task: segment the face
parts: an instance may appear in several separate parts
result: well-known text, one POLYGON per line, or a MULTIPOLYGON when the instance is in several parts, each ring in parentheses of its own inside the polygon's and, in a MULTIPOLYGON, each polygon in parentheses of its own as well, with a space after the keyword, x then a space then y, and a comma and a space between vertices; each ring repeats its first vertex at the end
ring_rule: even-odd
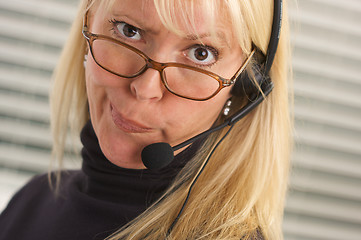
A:
MULTIPOLYGON (((230 94, 230 87, 223 88, 216 96, 206 101, 196 101, 178 97, 167 90, 162 83, 159 72, 153 69, 149 69, 139 76, 132 78, 122 78, 103 69, 96 64, 90 52, 88 52, 88 59, 86 67, 86 83, 91 119, 102 150, 105 155, 112 163, 121 167, 137 169, 144 168, 140 157, 142 149, 149 144, 157 142, 166 142, 174 146, 210 128, 217 118, 230 94)), ((227 28, 227 24, 217 20, 217 35, 222 36, 220 42, 215 43, 214 39, 210 37, 211 30, 207 28, 207 22, 200 11, 196 16, 195 27, 189 28, 187 23, 182 24, 182 30, 185 34, 176 34, 165 27, 159 18, 152 1, 136 0, 123 0, 116 2, 110 11, 102 11, 101 6, 92 10, 89 20, 89 27, 91 32, 110 36, 128 44, 142 51, 151 58, 159 62, 176 62, 198 67, 218 74, 223 77, 230 78, 238 69, 243 61, 241 49, 232 40, 231 30, 227 28)), ((127 64, 120 62, 116 64, 127 64)))

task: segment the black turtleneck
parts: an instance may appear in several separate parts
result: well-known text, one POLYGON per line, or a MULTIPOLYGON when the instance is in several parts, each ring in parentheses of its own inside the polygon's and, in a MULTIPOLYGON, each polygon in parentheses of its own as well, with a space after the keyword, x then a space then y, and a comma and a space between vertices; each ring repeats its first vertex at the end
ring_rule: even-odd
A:
POLYGON ((139 170, 122 168, 114 165, 105 158, 99 146, 97 138, 89 120, 81 132, 81 140, 83 144, 82 154, 83 162, 81 170, 63 171, 59 196, 55 196, 48 183, 47 176, 43 175, 34 178, 17 193, 13 197, 8 206, 2 213, 0 217, 0 240, 36 239, 41 240, 57 239, 76 240, 88 240, 103 239, 140 214, 156 200, 167 188, 180 170, 199 148, 201 141, 195 143, 177 155, 172 163, 160 170, 151 170, 145 169, 139 170))

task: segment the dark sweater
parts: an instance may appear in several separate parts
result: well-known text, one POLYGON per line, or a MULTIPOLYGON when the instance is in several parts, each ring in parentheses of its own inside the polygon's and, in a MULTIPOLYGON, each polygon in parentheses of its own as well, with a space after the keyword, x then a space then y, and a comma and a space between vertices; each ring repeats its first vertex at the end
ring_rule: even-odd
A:
POLYGON ((121 168, 110 163, 101 152, 97 138, 89 121, 82 131, 81 138, 83 145, 82 153, 83 163, 81 170, 73 171, 63 171, 59 197, 56 197, 48 185, 47 174, 35 177, 17 193, 14 196, 0 217, 0 240, 16 240, 25 239, 48 240, 64 239, 69 240, 83 240, 103 239, 140 214, 164 192, 171 183, 178 172, 193 155, 201 143, 194 144, 190 147, 176 156, 174 161, 165 168, 158 170, 137 170, 121 168))

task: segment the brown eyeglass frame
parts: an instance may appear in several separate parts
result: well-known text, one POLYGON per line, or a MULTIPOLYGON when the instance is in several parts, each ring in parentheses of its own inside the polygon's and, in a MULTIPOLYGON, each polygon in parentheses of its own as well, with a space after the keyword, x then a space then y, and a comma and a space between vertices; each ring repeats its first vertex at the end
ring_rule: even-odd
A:
POLYGON ((82 33, 89 45, 90 51, 92 55, 94 60, 98 66, 111 73, 120 77, 127 78, 133 78, 138 76, 142 74, 149 68, 155 69, 159 72, 161 77, 161 81, 168 91, 177 96, 183 98, 191 100, 200 101, 204 101, 208 100, 212 98, 220 92, 223 88, 228 87, 234 84, 237 79, 245 69, 252 58, 256 50, 254 48, 248 57, 234 75, 229 79, 224 78, 212 72, 195 67, 184 64, 178 63, 162 63, 155 61, 150 58, 144 53, 138 49, 125 43, 105 35, 99 34, 95 34, 90 32, 88 26, 88 14, 89 10, 87 10, 84 17, 82 33), (146 64, 136 73, 131 76, 125 76, 117 73, 101 65, 95 58, 93 52, 93 42, 97 39, 102 39, 107 40, 127 48, 140 56, 145 60, 146 64), (218 89, 210 96, 206 98, 193 98, 181 95, 171 90, 166 81, 164 75, 164 69, 167 67, 178 67, 187 69, 195 71, 209 76, 213 78, 218 81, 219 85, 218 89))

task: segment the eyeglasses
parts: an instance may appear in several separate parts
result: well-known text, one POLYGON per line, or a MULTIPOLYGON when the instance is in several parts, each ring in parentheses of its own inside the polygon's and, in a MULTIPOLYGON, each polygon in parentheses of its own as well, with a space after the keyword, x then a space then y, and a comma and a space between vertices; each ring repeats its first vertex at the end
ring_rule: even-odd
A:
POLYGON ((82 33, 88 42, 91 54, 96 64, 105 70, 113 74, 123 78, 134 78, 144 73, 149 68, 159 71, 162 83, 168 91, 180 97, 192 100, 201 101, 207 100, 215 96, 223 88, 233 85, 238 77, 244 70, 255 52, 254 49, 243 64, 237 71, 232 78, 228 79, 222 77, 212 72, 199 68, 179 63, 161 63, 153 60, 140 50, 132 46, 118 40, 105 35, 91 33, 88 29, 88 11, 85 15, 82 33))

